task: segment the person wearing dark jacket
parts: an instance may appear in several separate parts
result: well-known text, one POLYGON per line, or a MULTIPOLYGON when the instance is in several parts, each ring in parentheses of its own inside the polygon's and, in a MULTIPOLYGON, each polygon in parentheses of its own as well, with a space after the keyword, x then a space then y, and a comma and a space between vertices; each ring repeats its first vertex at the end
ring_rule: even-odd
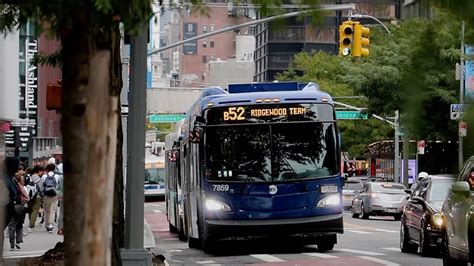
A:
POLYGON ((17 220, 18 220, 15 207, 17 204, 21 204, 21 192, 19 191, 14 179, 19 167, 19 159, 12 157, 6 157, 4 163, 4 167, 6 171, 6 175, 4 177, 4 181, 6 186, 9 193, 9 201, 7 205, 7 221, 9 229, 10 243, 12 251, 16 247, 20 250, 20 245, 21 239, 18 239, 18 237, 22 238, 23 235, 17 236, 17 241, 16 246, 15 244, 15 233, 10 232, 13 224, 16 228, 17 220))

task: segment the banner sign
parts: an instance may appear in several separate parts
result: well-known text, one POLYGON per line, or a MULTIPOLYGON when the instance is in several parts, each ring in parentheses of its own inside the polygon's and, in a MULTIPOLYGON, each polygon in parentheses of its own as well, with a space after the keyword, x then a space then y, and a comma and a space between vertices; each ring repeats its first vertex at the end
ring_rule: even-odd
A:
MULTIPOLYGON (((183 23, 183 39, 188 39, 197 36, 197 34, 198 24, 193 22, 185 22, 187 23, 183 23)), ((183 54, 188 55, 196 55, 197 53, 197 41, 190 41, 192 42, 184 43, 183 46, 183 54)))
MULTIPOLYGON (((470 60, 466 60, 465 63, 465 86, 464 97, 465 101, 469 102, 474 101, 474 61, 470 60)), ((468 55, 474 55, 474 46, 469 45, 465 45, 465 54, 468 55)))
POLYGON ((31 128, 31 135, 36 137, 37 133, 38 100, 38 70, 36 64, 31 63, 33 59, 38 52, 38 42, 36 38, 32 37, 24 37, 24 46, 20 48, 20 78, 20 118, 30 120, 29 125, 31 128))

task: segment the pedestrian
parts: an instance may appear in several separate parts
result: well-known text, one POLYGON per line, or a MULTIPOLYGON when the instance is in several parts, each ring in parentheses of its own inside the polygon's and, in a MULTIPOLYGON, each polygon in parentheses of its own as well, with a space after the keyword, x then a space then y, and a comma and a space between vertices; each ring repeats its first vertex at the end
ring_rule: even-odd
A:
POLYGON ((28 184, 30 200, 28 210, 29 208, 29 226, 28 230, 30 233, 35 226, 39 211, 41 207, 43 194, 42 183, 42 177, 45 171, 44 167, 38 165, 33 168, 31 172, 30 183, 28 184))
POLYGON ((43 213, 46 230, 50 233, 52 233, 54 226, 54 222, 55 214, 57 210, 58 205, 57 184, 58 186, 59 176, 54 172, 56 168, 55 163, 49 163, 46 168, 47 174, 43 178, 43 205, 44 211, 43 213))
POLYGON ((7 225, 7 207, 10 201, 9 192, 6 185, 6 178, 8 175, 4 166, 4 159, 3 156, 0 160, 0 228, 1 232, 0 237, 0 265, 3 265, 3 251, 4 235, 4 231, 7 225))
MULTIPOLYGON (((7 211, 6 220, 8 223, 10 243, 11 250, 15 250, 15 242, 16 222, 19 218, 16 213, 15 206, 21 203, 21 192, 16 185, 14 179, 19 167, 19 159, 12 157, 7 157, 4 161, 4 165, 6 173, 3 179, 8 190, 9 196, 7 207, 7 211), (13 232, 10 231, 13 226, 13 232)), ((22 235, 17 236, 22 240, 22 235)), ((20 248, 19 243, 16 247, 20 248)))
POLYGON ((19 202, 15 202, 15 219, 12 219, 9 224, 9 232, 10 242, 11 246, 15 246, 18 249, 20 249, 23 242, 23 226, 26 214, 26 209, 29 199, 27 190, 24 184, 24 170, 20 168, 15 177, 14 181, 20 195, 19 202))
POLYGON ((64 232, 63 220, 64 214, 64 199, 63 201, 64 195, 64 183, 63 164, 59 163, 57 167, 57 172, 59 176, 58 193, 59 208, 58 227, 58 234, 63 236, 64 232))

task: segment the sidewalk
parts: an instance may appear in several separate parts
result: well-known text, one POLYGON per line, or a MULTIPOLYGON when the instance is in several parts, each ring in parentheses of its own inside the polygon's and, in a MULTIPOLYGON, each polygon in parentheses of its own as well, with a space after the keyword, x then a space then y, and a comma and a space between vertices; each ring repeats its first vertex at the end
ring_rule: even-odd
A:
MULTIPOLYGON (((24 237, 24 242, 20 250, 16 249, 14 251, 10 251, 10 246, 9 239, 5 233, 3 256, 5 265, 16 265, 20 259, 28 257, 37 257, 43 255, 47 251, 55 246, 57 242, 62 242, 64 238, 57 234, 56 228, 52 234, 51 234, 46 231, 44 227, 36 227, 31 233, 24 237)), ((153 248, 156 246, 152 231, 149 226, 145 220, 144 229, 144 248, 153 248)))
POLYGON ((20 250, 16 249, 14 251, 10 251, 10 245, 9 240, 6 234, 5 235, 3 252, 3 256, 5 261, 5 265, 15 265, 21 258, 32 257, 37 257, 42 255, 48 250, 54 247, 57 242, 62 242, 64 237, 57 234, 56 229, 53 234, 48 233, 45 229, 41 227, 36 227, 31 233, 24 237, 22 246, 20 250))

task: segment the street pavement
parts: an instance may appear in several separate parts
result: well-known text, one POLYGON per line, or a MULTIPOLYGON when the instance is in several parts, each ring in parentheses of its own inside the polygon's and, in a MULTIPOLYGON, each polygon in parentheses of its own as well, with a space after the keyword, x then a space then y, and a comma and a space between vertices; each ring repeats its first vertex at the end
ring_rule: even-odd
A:
POLYGON ((320 253, 315 245, 303 246, 297 243, 275 241, 271 242, 259 241, 237 241, 233 243, 219 243, 219 254, 207 254, 197 249, 189 249, 186 242, 178 241, 177 236, 168 232, 168 223, 166 219, 164 202, 145 203, 145 217, 155 237, 157 247, 151 251, 156 254, 161 254, 165 256, 167 265, 239 265, 243 264, 266 265, 389 265, 428 265, 433 266, 442 265, 441 257, 435 253, 430 257, 423 257, 417 254, 409 254, 401 253, 399 246, 399 232, 400 222, 395 220, 391 217, 372 217, 368 220, 351 218, 349 211, 344 214, 344 220, 345 234, 338 236, 338 243, 332 251, 320 253))

